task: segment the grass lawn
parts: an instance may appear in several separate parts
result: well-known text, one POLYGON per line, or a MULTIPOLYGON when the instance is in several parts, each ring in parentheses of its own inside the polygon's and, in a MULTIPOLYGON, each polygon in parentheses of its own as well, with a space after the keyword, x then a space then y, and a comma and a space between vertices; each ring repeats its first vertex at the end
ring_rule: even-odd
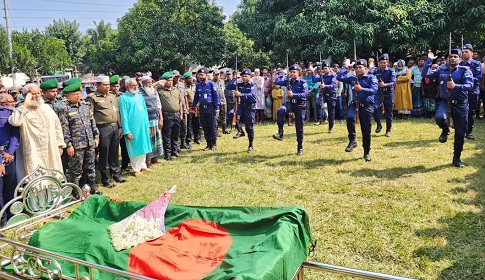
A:
MULTIPOLYGON (((379 134, 372 133, 372 162, 364 163, 360 127, 356 127, 359 146, 351 154, 344 151, 348 141, 345 124, 336 124, 333 135, 327 133, 328 125, 315 126, 311 123, 305 126, 304 157, 296 156, 296 139, 294 127, 285 126, 285 138, 282 142, 271 139, 271 135, 277 132, 277 126, 271 124, 255 126, 255 152, 247 155, 247 138, 231 139, 234 134, 221 136, 218 141, 218 151, 203 152, 204 145, 194 145, 193 150, 183 150, 180 158, 154 166, 154 171, 137 178, 126 176, 128 182, 111 189, 101 188, 105 195, 122 200, 151 201, 173 185, 178 187, 170 202, 174 204, 210 206, 269 206, 294 205, 304 207, 309 213, 313 239, 317 241, 315 252, 309 258, 315 261, 419 279, 485 279, 485 215, 484 161, 485 120, 477 121, 474 141, 466 141, 462 158, 467 167, 460 169, 451 166, 453 151, 453 132, 445 145, 438 142, 440 131, 431 118, 407 121, 395 120, 391 138, 384 137, 385 130, 379 134)), ((305 275, 310 279, 346 279, 338 276, 313 271, 305 275)))

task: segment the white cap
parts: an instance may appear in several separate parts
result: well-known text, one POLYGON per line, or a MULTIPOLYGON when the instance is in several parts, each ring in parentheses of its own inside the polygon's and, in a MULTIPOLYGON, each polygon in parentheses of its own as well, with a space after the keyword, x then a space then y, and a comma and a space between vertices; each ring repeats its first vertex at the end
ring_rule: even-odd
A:
POLYGON ((141 79, 142 82, 148 80, 149 79, 153 79, 148 75, 144 75, 146 76, 142 76, 141 79))
POLYGON ((98 83, 109 82, 109 76, 101 75, 100 75, 96 77, 96 82, 98 83))

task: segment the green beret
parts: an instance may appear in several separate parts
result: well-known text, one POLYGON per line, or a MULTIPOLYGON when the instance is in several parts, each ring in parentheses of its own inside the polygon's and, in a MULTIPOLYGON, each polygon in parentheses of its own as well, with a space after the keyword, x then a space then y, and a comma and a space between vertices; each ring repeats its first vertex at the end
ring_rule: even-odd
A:
POLYGON ((171 71, 167 72, 165 72, 161 77, 162 80, 166 80, 172 78, 173 78, 173 72, 171 71))
POLYGON ((120 79, 119 75, 113 75, 115 76, 111 76, 109 79, 110 84, 117 84, 119 83, 119 79, 120 79))
POLYGON ((186 79, 192 76, 192 72, 191 71, 187 71, 189 72, 184 73, 182 77, 184 79, 186 79))
POLYGON ((78 83, 82 83, 82 79, 78 78, 72 78, 64 82, 64 86, 66 87, 71 85, 74 84, 78 83))
POLYGON ((80 83, 74 83, 76 84, 72 84, 68 86, 63 89, 63 93, 67 93, 66 94, 74 92, 81 91, 82 89, 82 84, 80 83))
POLYGON ((56 79, 51 79, 46 81, 42 83, 41 82, 40 88, 43 90, 47 90, 56 88, 57 90, 58 82, 56 79))

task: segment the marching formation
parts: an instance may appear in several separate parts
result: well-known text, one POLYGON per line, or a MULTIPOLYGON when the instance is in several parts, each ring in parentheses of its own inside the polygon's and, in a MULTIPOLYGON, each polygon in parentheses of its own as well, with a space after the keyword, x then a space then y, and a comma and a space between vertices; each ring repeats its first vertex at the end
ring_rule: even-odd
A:
POLYGON ((114 182, 123 183, 122 172, 130 172, 137 177, 150 170, 151 165, 160 163, 160 157, 168 161, 178 157, 181 149, 190 149, 205 138, 205 151, 216 151, 220 127, 222 135, 237 131, 233 138, 248 137, 247 153, 255 152, 255 124, 270 119, 277 124, 277 132, 271 137, 283 142, 286 123, 295 127, 298 157, 303 155, 304 125, 313 119, 315 126, 328 122, 328 133, 333 133, 336 122, 346 122, 349 141, 344 151, 351 152, 358 146, 356 124, 360 124, 364 161, 370 162, 372 120, 376 122, 375 134, 385 129, 385 137, 391 137, 394 114, 407 119, 410 115, 434 117, 441 131, 439 142, 447 142, 451 127, 455 128, 453 163, 457 167, 464 167, 461 156, 465 139, 473 140, 474 121, 479 114, 480 94, 484 89, 482 78, 482 64, 473 58, 474 53, 471 44, 465 44, 463 48, 450 50, 442 59, 429 52, 428 58, 417 58, 417 65, 400 59, 392 65, 387 54, 380 55, 375 66, 373 60, 360 59, 353 62, 345 61, 342 66, 325 62, 318 65, 298 64, 272 70, 246 69, 239 71, 201 68, 196 72, 187 72, 182 75, 176 70, 165 72, 157 82, 149 75, 138 73, 134 77, 98 76, 94 87, 84 85, 81 79, 73 78, 60 84, 54 78, 39 84, 26 84, 20 95, 14 88, 7 94, 5 88, 0 88, 0 160, 0 183, 3 187, 3 202, 13 195, 13 183, 40 166, 64 171, 69 181, 79 185, 89 185, 92 193, 101 193, 96 186, 96 169, 99 170, 102 185, 109 188, 114 187, 114 182), (118 158, 121 149, 121 167, 118 158))

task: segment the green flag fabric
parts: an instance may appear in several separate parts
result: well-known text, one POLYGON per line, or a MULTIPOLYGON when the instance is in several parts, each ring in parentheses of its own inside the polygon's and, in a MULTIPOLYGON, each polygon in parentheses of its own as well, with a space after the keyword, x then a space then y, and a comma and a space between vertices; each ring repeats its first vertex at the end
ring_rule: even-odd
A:
MULTIPOLYGON (((204 207, 169 205, 165 214, 165 226, 167 230, 166 235, 129 249, 117 252, 111 244, 107 227, 127 217, 148 204, 139 202, 111 202, 108 197, 94 195, 85 201, 66 219, 46 224, 33 235, 28 244, 64 255, 158 279, 229 279, 234 277, 240 280, 273 279, 291 279, 308 254, 308 246, 311 240, 308 214, 300 207, 204 207)), ((74 265, 58 259, 65 275, 74 276, 74 265)), ((115 279, 101 271, 95 271, 94 279, 115 279)), ((81 275, 88 275, 86 270, 81 269, 81 275)))

